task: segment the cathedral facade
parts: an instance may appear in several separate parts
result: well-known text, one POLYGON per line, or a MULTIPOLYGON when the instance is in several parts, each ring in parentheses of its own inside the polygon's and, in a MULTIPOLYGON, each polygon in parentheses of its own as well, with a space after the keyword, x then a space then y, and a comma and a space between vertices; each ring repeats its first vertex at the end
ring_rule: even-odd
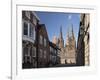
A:
POLYGON ((73 25, 71 25, 70 30, 69 29, 67 33, 66 42, 64 46, 64 41, 63 36, 62 27, 60 27, 60 34, 58 40, 57 37, 54 36, 53 40, 53 44, 54 43, 58 46, 60 50, 58 54, 59 54, 60 60, 60 64, 75 64, 76 62, 76 41, 74 35, 73 29, 73 25))

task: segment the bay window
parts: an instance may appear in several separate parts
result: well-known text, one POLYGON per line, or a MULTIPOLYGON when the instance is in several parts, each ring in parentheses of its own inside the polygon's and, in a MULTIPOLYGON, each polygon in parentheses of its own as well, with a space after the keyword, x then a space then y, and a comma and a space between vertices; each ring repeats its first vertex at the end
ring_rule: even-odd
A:
POLYGON ((34 39, 35 41, 36 33, 35 28, 34 26, 33 33, 34 39))
POLYGON ((34 37, 33 33, 34 34, 33 32, 33 28, 32 24, 30 24, 29 29, 30 29, 29 31, 29 35, 31 38, 35 38, 34 37))
POLYGON ((24 35, 28 35, 28 23, 24 22, 24 26, 23 24, 24 28, 23 26, 24 30, 23 33, 24 35))
POLYGON ((23 22, 23 35, 30 39, 35 40, 36 35, 35 26, 32 24, 28 22, 23 22))

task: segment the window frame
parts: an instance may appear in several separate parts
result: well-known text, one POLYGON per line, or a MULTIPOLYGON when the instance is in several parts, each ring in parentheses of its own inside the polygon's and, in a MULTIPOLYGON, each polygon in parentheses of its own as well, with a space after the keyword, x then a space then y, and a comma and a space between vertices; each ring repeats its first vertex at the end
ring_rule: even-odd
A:
POLYGON ((23 33, 24 36, 28 36, 28 23, 24 21, 23 24, 23 33), (27 35, 24 34, 25 32, 25 24, 27 24, 27 35))

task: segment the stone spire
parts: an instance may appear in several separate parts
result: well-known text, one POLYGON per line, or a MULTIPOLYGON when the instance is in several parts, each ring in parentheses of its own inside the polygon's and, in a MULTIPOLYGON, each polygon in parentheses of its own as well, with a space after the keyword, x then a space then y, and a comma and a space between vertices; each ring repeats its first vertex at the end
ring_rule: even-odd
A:
POLYGON ((61 25, 60 30, 59 41, 58 40, 59 46, 61 48, 65 47, 64 46, 64 43, 62 31, 62 27, 61 25))
POLYGON ((66 45, 66 46, 69 45, 69 31, 68 29, 67 34, 66 45))
POLYGON ((72 38, 75 40, 73 29, 73 24, 71 25, 72 29, 72 38))
POLYGON ((60 39, 63 39, 62 32, 62 25, 60 28, 60 39))
POLYGON ((76 44, 74 34, 73 28, 73 24, 70 24, 72 25, 68 28, 66 41, 66 46, 73 44, 71 45, 75 46, 76 44))
POLYGON ((70 35, 72 42, 70 43, 74 46, 72 47, 76 47, 76 43, 74 33, 73 28, 73 24, 71 24, 71 37, 70 35))

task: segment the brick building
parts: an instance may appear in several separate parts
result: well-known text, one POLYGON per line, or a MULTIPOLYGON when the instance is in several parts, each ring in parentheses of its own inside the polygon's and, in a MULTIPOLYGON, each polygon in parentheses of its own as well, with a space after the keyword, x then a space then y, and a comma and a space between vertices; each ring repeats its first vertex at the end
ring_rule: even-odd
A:
POLYGON ((36 41, 36 30, 37 24, 39 21, 39 19, 34 12, 28 11, 22 11, 22 50, 23 48, 22 53, 22 65, 23 63, 22 67, 24 68, 28 68, 37 67, 36 54, 36 48, 37 50, 36 41))
POLYGON ((37 54, 38 60, 38 67, 48 67, 49 65, 50 57, 49 59, 50 55, 49 42, 49 40, 46 28, 44 24, 40 24, 39 23, 38 28, 37 34, 38 32, 37 36, 38 48, 37 46, 38 52, 38 56, 37 54))

